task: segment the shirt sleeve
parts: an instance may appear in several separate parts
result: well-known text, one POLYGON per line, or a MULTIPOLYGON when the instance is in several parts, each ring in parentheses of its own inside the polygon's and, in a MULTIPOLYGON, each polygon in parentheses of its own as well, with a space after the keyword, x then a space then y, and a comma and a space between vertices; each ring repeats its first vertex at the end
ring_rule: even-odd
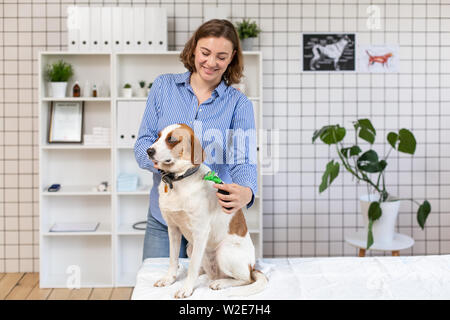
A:
POLYGON ((253 205, 255 195, 257 191, 257 159, 256 132, 253 108, 252 102, 246 98, 236 107, 231 123, 232 135, 229 139, 229 146, 232 156, 229 160, 232 160, 229 165, 230 173, 233 183, 248 187, 252 190, 252 199, 247 205, 247 209, 253 205))
POLYGON ((160 95, 162 91, 161 88, 161 78, 159 75, 155 80, 151 88, 147 99, 146 106, 142 119, 137 140, 134 147, 134 152, 136 160, 140 168, 149 170, 154 173, 159 173, 157 169, 154 168, 153 163, 148 157, 147 150, 158 138, 157 125, 160 112, 160 103, 161 99, 160 95))

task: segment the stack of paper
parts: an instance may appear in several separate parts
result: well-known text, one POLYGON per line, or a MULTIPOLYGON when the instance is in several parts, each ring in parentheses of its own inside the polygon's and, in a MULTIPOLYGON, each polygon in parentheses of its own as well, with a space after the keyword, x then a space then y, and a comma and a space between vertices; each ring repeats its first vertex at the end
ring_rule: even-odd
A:
POLYGON ((109 128, 101 127, 94 127, 93 130, 93 134, 84 134, 84 145, 90 145, 88 146, 95 145, 109 145, 110 143, 110 130, 109 128))

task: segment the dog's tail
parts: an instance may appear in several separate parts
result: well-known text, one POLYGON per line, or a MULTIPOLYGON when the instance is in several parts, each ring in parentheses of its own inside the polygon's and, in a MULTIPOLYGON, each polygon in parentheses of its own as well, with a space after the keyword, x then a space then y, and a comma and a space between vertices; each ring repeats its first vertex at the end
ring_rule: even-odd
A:
POLYGON ((260 271, 255 269, 252 269, 250 273, 251 279, 253 282, 247 285, 242 286, 234 288, 230 291, 229 296, 246 296, 253 295, 259 293, 263 291, 267 285, 268 281, 267 277, 260 271))

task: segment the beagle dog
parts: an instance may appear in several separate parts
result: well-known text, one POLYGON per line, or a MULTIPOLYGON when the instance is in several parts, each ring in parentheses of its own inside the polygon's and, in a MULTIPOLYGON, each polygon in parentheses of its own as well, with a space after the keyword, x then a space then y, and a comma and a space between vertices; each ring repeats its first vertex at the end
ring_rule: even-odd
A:
POLYGON ((184 124, 174 124, 163 129, 155 142, 147 151, 149 157, 159 168, 162 175, 162 180, 159 186, 159 204, 162 215, 167 223, 170 246, 169 268, 166 276, 154 283, 156 287, 169 286, 175 282, 177 273, 181 236, 183 235, 188 240, 187 253, 190 260, 187 277, 182 287, 175 294, 175 298, 185 298, 192 295, 197 278, 201 269, 211 278, 210 288, 216 290, 234 286, 243 286, 234 290, 233 295, 250 295, 263 291, 267 284, 267 279, 263 273, 255 269, 255 250, 248 231, 244 215, 241 209, 233 214, 224 214, 216 196, 216 190, 213 186, 214 182, 202 179, 210 170, 203 162, 205 158, 205 154, 198 139, 191 128, 184 124))

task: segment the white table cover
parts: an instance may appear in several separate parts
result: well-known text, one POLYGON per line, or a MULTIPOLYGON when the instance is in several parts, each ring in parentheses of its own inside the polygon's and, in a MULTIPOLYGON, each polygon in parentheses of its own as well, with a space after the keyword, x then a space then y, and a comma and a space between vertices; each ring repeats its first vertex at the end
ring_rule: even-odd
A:
MULTIPOLYGON (((450 299, 450 255, 436 255, 432 256, 372 257, 294 258, 257 259, 257 269, 263 271, 268 278, 268 285, 263 292, 249 297, 232 297, 232 299, 267 299, 271 300, 286 299, 450 299)), ((189 259, 181 259, 176 282, 168 287, 156 287, 152 285, 168 271, 168 258, 146 259, 138 272, 132 299, 137 300, 172 299, 174 294, 181 286, 186 276, 189 263, 189 259)), ((189 299, 228 299, 233 287, 217 291, 209 288, 209 280, 206 275, 200 275, 194 293, 189 299)))

